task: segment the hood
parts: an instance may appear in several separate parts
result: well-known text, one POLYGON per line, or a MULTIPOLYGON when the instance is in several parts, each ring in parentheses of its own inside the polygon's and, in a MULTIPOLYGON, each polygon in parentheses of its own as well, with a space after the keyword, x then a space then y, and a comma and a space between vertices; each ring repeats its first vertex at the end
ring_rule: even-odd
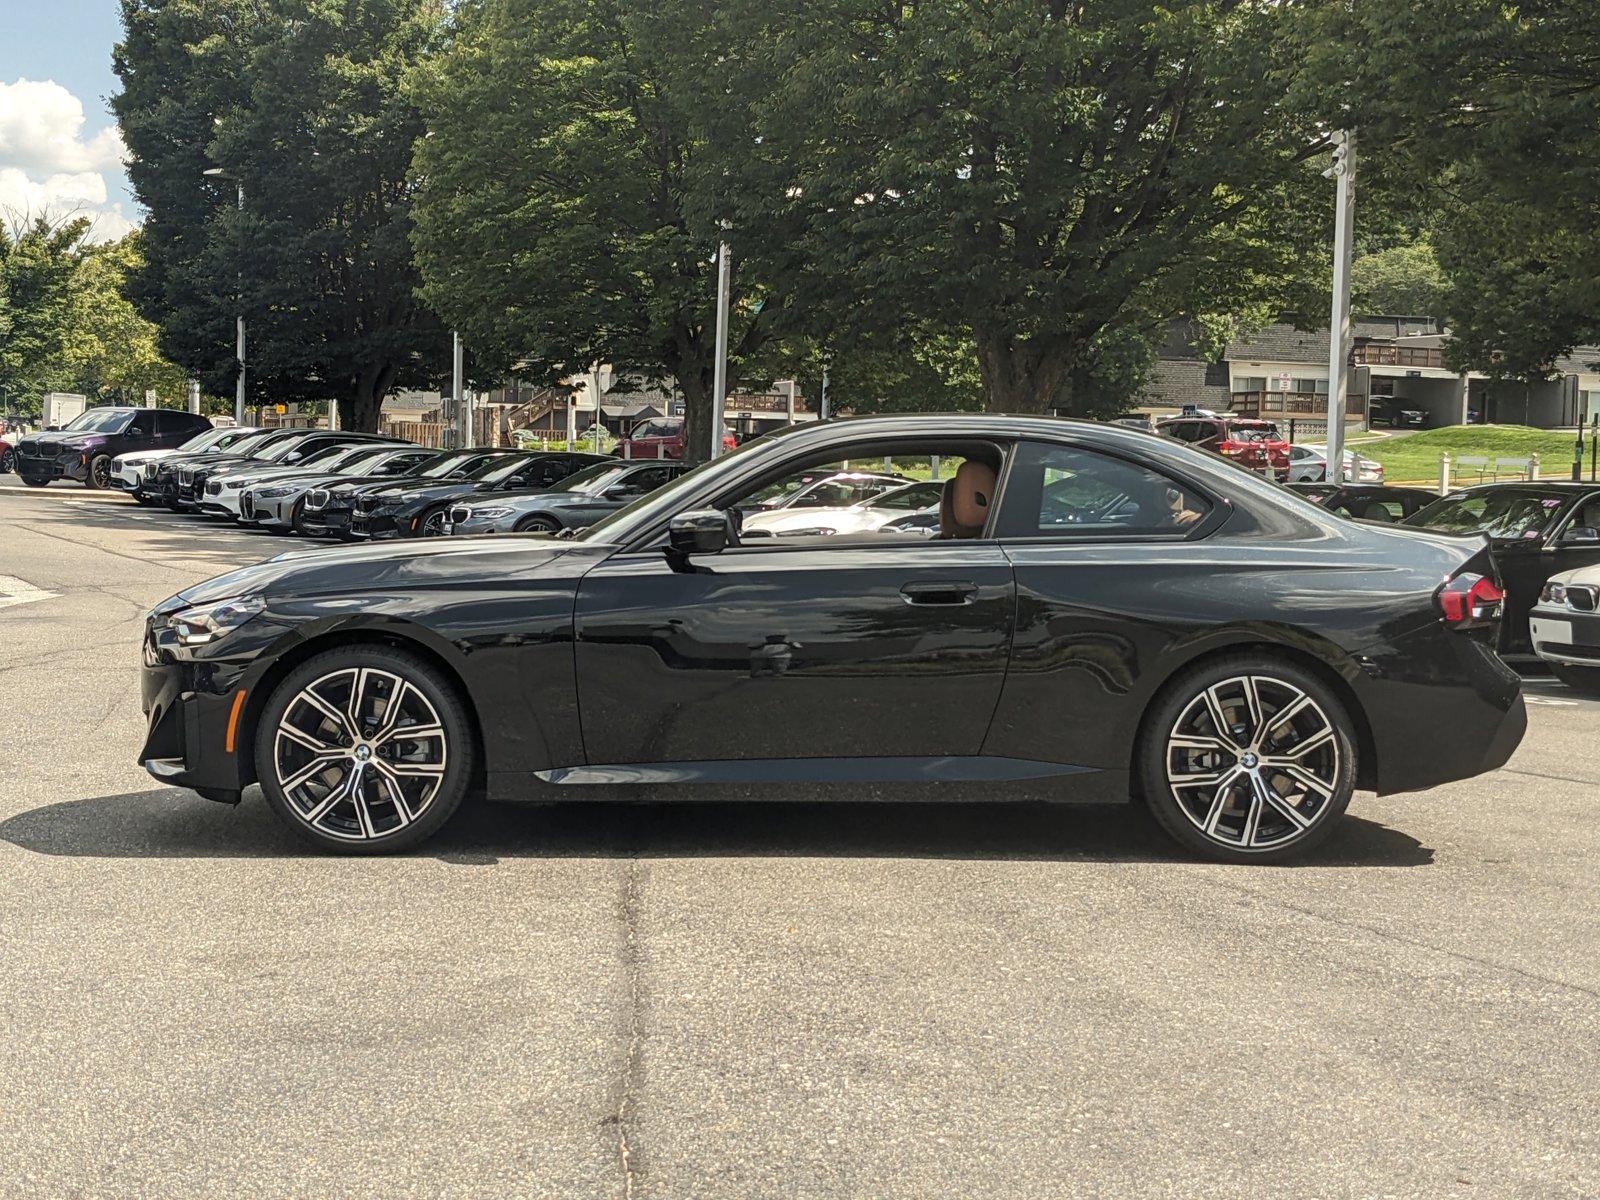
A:
POLYGON ((151 462, 175 456, 178 452, 173 449, 153 450, 133 452, 117 456, 116 461, 129 465, 141 465, 151 462))
POLYGON ((431 500, 458 495, 467 495, 473 492, 474 486, 464 481, 420 486, 410 486, 397 482, 385 487, 375 489, 366 494, 377 494, 387 503, 406 505, 425 500, 431 500))
POLYGON ((32 435, 24 439, 24 443, 43 451, 62 451, 83 448, 99 444, 115 435, 99 432, 54 432, 32 435))
POLYGON ((290 552, 263 563, 230 572, 185 590, 173 599, 192 605, 247 595, 294 601, 323 597, 349 598, 351 609, 362 607, 358 595, 385 595, 412 588, 470 584, 476 578, 502 585, 509 579, 537 573, 556 560, 578 552, 600 559, 614 548, 541 539, 465 538, 394 542, 290 552))

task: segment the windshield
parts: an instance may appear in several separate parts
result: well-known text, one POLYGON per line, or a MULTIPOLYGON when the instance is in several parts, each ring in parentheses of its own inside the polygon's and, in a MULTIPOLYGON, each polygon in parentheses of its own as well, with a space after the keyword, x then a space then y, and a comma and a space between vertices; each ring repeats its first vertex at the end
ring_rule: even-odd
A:
POLYGON ((1538 535, 1566 502, 1561 496, 1530 489, 1506 489, 1486 492, 1463 492, 1434 501, 1405 520, 1407 525, 1449 533, 1482 533, 1497 539, 1520 539, 1538 535))
POLYGON ((225 437, 233 431, 225 428, 210 428, 181 444, 179 450, 183 452, 193 452, 206 449, 223 442, 225 437))
POLYGON ((310 456, 306 461, 316 463, 321 470, 336 471, 351 468, 358 464, 367 465, 368 461, 389 452, 387 448, 376 448, 368 446, 354 447, 345 446, 331 452, 310 456))
POLYGON ((1275 426, 1257 426, 1229 425, 1227 435, 1231 440, 1239 442, 1264 442, 1278 440, 1278 432, 1275 426))
POLYGON ((631 464, 602 462, 593 465, 571 475, 551 486, 547 491, 590 494, 600 491, 632 468, 631 464))
POLYGON ((133 419, 135 413, 126 409, 101 408, 88 410, 64 427, 64 431, 80 431, 114 433, 121 433, 133 419))
POLYGON ((304 443, 307 439, 300 437, 287 437, 280 441, 272 444, 263 451, 259 456, 263 461, 274 462, 282 460, 304 443))
POLYGON ((887 492, 863 503, 859 507, 877 510, 914 511, 940 503, 943 486, 942 481, 911 483, 887 492))
POLYGON ((529 462, 531 456, 517 455, 494 457, 469 475, 469 479, 497 483, 512 476, 529 462))
POLYGON ((446 477, 462 468, 476 464, 479 452, 459 452, 452 454, 448 454, 433 462, 421 471, 416 473, 419 478, 437 479, 446 477))

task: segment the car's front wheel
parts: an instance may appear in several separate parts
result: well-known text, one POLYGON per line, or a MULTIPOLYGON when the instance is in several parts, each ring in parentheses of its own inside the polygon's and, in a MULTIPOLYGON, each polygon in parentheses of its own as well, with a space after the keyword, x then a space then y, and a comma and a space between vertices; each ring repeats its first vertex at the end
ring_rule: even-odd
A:
POLYGON ((14 473, 16 469, 16 455, 14 450, 9 447, 0 452, 0 474, 7 474, 14 473))
POLYGON ((1231 862, 1274 862, 1301 854, 1328 837, 1349 803, 1356 777, 1356 745, 1350 718, 1338 696, 1320 678, 1292 663, 1264 655, 1223 657, 1179 676, 1158 697, 1148 715, 1139 755, 1138 774, 1142 797, 1160 824, 1182 845, 1210 857, 1231 862))
POLYGON ((561 531, 561 525, 555 519, 545 516, 532 516, 522 520, 514 528, 515 533, 554 533, 561 531))
POLYGON ((85 482, 89 488, 100 490, 109 487, 111 477, 112 461, 110 457, 105 455, 97 455, 91 460, 85 482))
POLYGON ((447 511, 443 509, 435 509, 427 514, 422 520, 418 529, 419 537, 440 537, 445 536, 445 525, 447 521, 447 511))
POLYGON ((455 691, 436 668, 405 650, 372 646, 334 650, 311 658, 291 672, 270 695, 257 728, 255 744, 257 775, 273 812, 302 838, 323 849, 359 854, 388 853, 416 845, 435 833, 460 805, 472 778, 475 750, 471 719, 455 691))
POLYGON ((1600 696, 1600 667, 1575 666, 1551 663, 1551 669, 1556 678, 1574 690, 1587 694, 1600 696))

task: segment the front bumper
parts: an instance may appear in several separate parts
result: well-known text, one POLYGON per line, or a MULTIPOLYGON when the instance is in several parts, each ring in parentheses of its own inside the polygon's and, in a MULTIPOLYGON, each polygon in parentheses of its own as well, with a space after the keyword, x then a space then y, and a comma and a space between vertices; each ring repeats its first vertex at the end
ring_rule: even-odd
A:
POLYGON ((18 475, 25 480, 46 482, 63 479, 84 482, 88 477, 89 468, 85 456, 77 451, 52 457, 34 457, 17 454, 16 469, 18 475))
POLYGON ((351 515, 349 533, 352 537, 379 540, 391 539, 409 535, 403 524, 409 524, 409 519, 395 508, 364 511, 358 508, 351 515))
POLYGON ((292 528, 294 507, 302 493, 294 493, 281 497, 264 497, 248 490, 239 494, 237 517, 243 523, 264 528, 292 528))
POLYGON ((203 493, 197 499, 197 505, 200 511, 238 519, 240 512, 240 503, 241 491, 236 487, 228 487, 222 484, 208 483, 203 493))
POLYGON ((135 495, 141 494, 144 480, 144 466, 140 464, 131 465, 123 463, 120 459, 114 461, 110 486, 135 495))
POLYGON ((1541 659, 1563 665, 1600 667, 1600 612, 1586 612, 1542 602, 1533 608, 1530 615, 1530 632, 1534 650, 1541 659))

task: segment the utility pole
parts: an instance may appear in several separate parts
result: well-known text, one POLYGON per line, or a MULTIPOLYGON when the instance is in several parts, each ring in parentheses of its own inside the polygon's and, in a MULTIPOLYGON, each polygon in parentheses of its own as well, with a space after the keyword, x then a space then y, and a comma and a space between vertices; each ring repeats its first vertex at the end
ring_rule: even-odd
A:
POLYGON ((723 221, 724 238, 719 243, 714 372, 711 434, 709 455, 713 460, 722 453, 725 416, 727 381, 727 353, 731 276, 731 254, 726 238, 728 223, 723 221))
POLYGON ((829 416, 828 399, 828 390, 829 368, 832 355, 825 351, 822 358, 821 391, 819 403, 819 419, 827 420, 829 416))
POLYGON ((464 347, 459 332, 453 332, 451 408, 451 421, 454 425, 454 448, 462 448, 468 444, 463 438, 462 427, 464 423, 463 379, 464 375, 464 347))
POLYGON ((1350 307, 1350 277, 1353 251, 1354 195, 1356 164, 1356 135, 1353 129, 1333 134, 1333 164, 1324 174, 1336 182, 1336 200, 1330 344, 1327 440, 1327 481, 1335 486, 1343 482, 1345 417, 1347 382, 1352 343, 1350 307))

